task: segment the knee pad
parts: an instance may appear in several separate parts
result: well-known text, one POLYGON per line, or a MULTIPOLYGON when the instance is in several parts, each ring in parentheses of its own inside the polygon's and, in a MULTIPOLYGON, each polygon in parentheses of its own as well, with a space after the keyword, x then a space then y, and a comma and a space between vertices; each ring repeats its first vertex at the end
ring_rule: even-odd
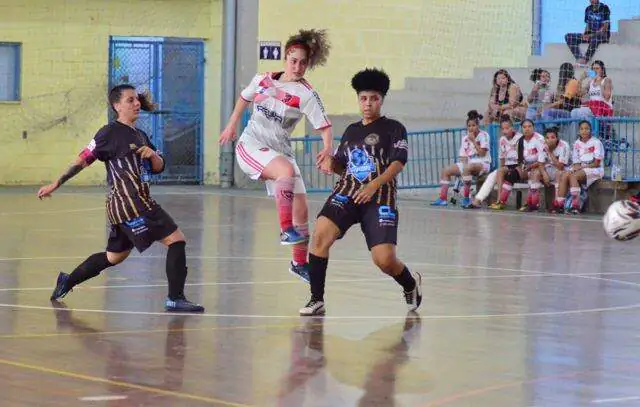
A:
POLYGON ((512 184, 514 184, 518 182, 520 178, 519 174, 517 170, 518 169, 512 168, 514 169, 508 169, 505 175, 505 181, 507 181, 512 184))

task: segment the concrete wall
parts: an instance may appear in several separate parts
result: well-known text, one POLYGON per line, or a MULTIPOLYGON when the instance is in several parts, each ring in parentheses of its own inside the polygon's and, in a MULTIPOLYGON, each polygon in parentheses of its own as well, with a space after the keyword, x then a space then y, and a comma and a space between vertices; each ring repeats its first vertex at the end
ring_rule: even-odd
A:
MULTIPOLYGON (((299 28, 328 28, 333 46, 328 65, 308 74, 308 78, 321 95, 330 114, 335 115, 357 114, 357 103, 349 83, 353 74, 366 66, 383 67, 392 77, 392 89, 403 89, 406 77, 452 77, 471 76, 475 66, 526 66, 531 40, 531 3, 508 0, 494 0, 490 2, 479 0, 401 0, 392 2, 380 0, 363 1, 349 0, 262 0, 260 4, 259 39, 286 41, 287 37, 299 28)), ((282 61, 259 61, 259 70, 276 70, 282 68, 282 61)), ((336 117, 336 132, 340 134, 347 119, 336 117)))
MULTIPOLYGON (((0 184, 40 184, 54 180, 107 120, 108 52, 109 36, 164 36, 206 38, 206 58, 205 174, 207 183, 217 183, 218 147, 216 135, 220 126, 219 119, 222 0, 165 1, 161 0, 138 0, 134 1, 112 0, 4 0, 0 5, 0 41, 22 42, 21 103, 0 103, 0 184)), ((105 176, 103 166, 95 165, 69 182, 79 184, 104 183, 105 176)))

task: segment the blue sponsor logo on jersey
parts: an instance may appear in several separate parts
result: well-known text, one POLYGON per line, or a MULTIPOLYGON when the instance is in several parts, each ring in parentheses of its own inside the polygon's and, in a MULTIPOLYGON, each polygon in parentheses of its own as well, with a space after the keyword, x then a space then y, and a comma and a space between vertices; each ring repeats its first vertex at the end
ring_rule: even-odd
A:
POLYGON ((379 220, 379 224, 382 226, 396 226, 396 221, 397 215, 390 206, 383 205, 378 208, 379 220))
POLYGON ((368 178, 375 170, 375 165, 371 157, 364 149, 360 148, 355 148, 349 152, 349 157, 348 170, 351 175, 355 177, 358 181, 362 182, 368 178))

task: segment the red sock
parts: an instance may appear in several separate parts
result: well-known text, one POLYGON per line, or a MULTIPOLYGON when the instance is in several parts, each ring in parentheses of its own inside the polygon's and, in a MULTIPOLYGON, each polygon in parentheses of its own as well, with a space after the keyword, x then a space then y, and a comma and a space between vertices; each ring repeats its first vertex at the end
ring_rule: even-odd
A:
POLYGON ((578 187, 573 187, 569 189, 572 197, 572 207, 575 209, 579 209, 580 205, 580 188, 578 187))
MULTIPOLYGON (((293 262, 297 264, 303 264, 307 263, 308 247, 308 243, 307 242, 294 245, 292 247, 293 262)), ((302 225, 295 225, 295 227, 300 234, 306 237, 309 235, 308 224, 304 224, 302 225)))
POLYGON ((290 177, 283 177, 285 178, 280 178, 275 181, 275 194, 276 204, 278 212, 281 231, 283 231, 293 226, 293 200, 294 178, 290 177))
POLYGON ((505 204, 507 201, 512 190, 512 184, 508 182, 505 181, 502 186, 501 193, 500 192, 499 202, 505 204))
POLYGON ((530 197, 528 202, 530 207, 533 208, 537 208, 539 205, 539 189, 535 188, 537 189, 530 189, 529 193, 530 197))
POLYGON ((448 193, 449 186, 449 182, 443 180, 439 183, 441 183, 440 200, 441 199, 446 202, 448 193))
POLYGON ((471 176, 463 176, 463 194, 465 198, 469 198, 470 196, 470 190, 471 186, 472 178, 471 176))

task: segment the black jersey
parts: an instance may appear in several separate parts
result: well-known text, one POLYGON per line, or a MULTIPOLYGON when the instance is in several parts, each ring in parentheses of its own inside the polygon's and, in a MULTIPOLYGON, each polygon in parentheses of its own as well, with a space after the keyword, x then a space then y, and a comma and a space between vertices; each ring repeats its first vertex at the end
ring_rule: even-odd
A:
POLYGON ((104 162, 107 173, 107 181, 110 188, 106 204, 109 221, 113 224, 119 224, 141 216, 159 205, 150 197, 149 180, 151 169, 151 164, 149 160, 143 160, 136 152, 141 146, 148 146, 157 152, 157 150, 144 131, 137 128, 133 128, 118 121, 114 121, 99 130, 89 144, 80 154, 89 165, 96 160, 104 162))
MULTIPOLYGON (((384 172, 392 162, 397 161, 406 164, 408 157, 407 129, 398 121, 383 116, 371 123, 365 125, 361 122, 357 122, 348 126, 343 135, 334 158, 343 165, 345 169, 334 189, 334 193, 349 196, 353 198, 360 187, 374 179, 384 172)), ((397 179, 393 180, 379 188, 371 201, 378 204, 392 207, 396 207, 397 179)))

